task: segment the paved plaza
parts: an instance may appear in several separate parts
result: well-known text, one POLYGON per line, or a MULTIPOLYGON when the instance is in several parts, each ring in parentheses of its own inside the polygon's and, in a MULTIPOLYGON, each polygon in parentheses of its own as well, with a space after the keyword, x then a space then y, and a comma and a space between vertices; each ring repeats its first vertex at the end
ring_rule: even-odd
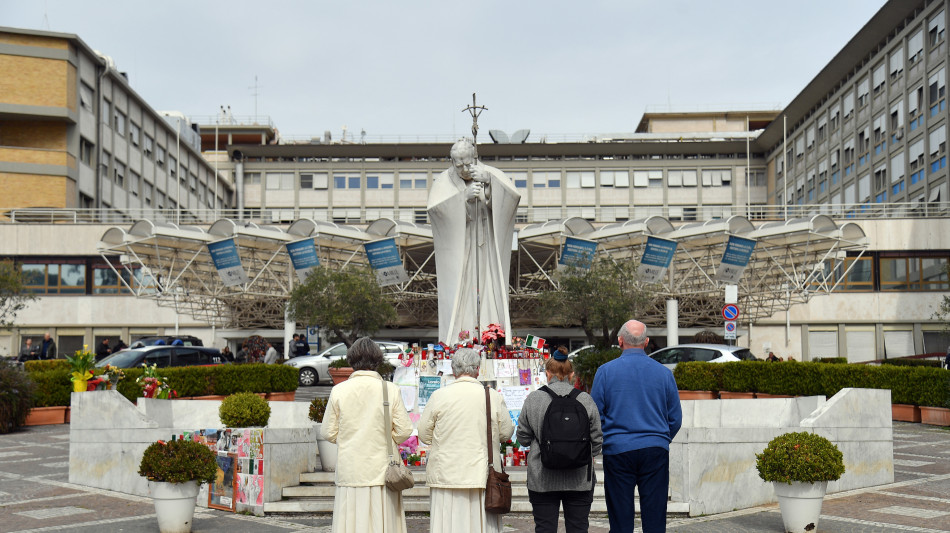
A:
MULTIPOLYGON (((68 483, 69 425, 28 427, 14 434, 0 435, 0 532, 157 532, 158 528, 151 499, 76 485, 68 483)), ((819 532, 950 532, 950 429, 908 423, 894 422, 895 480, 893 484, 829 495, 824 503, 819 532)), ((193 529, 195 533, 274 532, 330 532, 330 515, 275 515, 256 517, 198 508, 193 529)), ((668 531, 675 533, 754 532, 782 532, 783 526, 777 503, 723 514, 692 518, 670 517, 668 531)), ((533 532, 531 516, 509 515, 504 518, 507 532, 533 532)), ((428 532, 428 518, 423 514, 408 517, 410 532, 428 532)), ((313 387, 299 390, 297 401, 307 401, 314 396, 327 394, 330 387, 313 387)), ((591 521, 591 532, 601 533, 609 530, 605 516, 594 515, 591 521)))

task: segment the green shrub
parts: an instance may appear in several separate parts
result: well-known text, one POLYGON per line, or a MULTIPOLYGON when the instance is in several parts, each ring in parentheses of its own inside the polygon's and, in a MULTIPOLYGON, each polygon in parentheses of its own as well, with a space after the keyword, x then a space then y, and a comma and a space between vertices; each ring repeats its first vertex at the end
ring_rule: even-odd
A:
POLYGON ((237 428, 250 427, 263 427, 267 425, 271 412, 268 402, 256 394, 248 392, 242 392, 228 396, 223 400, 219 409, 219 416, 222 423, 227 427, 237 428))
POLYGON ((913 379, 916 391, 915 404, 921 406, 950 408, 950 371, 942 369, 922 368, 914 368, 913 379))
POLYGON ((818 358, 812 359, 812 362, 820 363, 839 364, 847 364, 847 357, 820 357, 818 358))
POLYGON ((618 348, 609 348, 605 349, 593 348, 581 352, 575 356, 572 362, 575 374, 587 388, 589 390, 592 384, 598 368, 603 364, 619 357, 622 351, 618 348))
POLYGON ((68 365, 41 372, 32 372, 28 374, 30 378, 36 385, 34 392, 34 407, 66 406, 70 405, 70 397, 73 387, 70 377, 71 371, 68 365))
POLYGON ((46 371, 62 367, 66 368, 70 368, 70 363, 64 359, 53 359, 51 360, 32 360, 24 362, 24 369, 29 373, 46 371))
POLYGON ((756 454, 756 465, 760 478, 767 482, 779 482, 790 483, 794 481, 809 483, 838 480, 845 471, 843 455, 836 445, 821 436, 805 432, 794 432, 781 435, 771 440, 761 454, 756 454))
POLYGON ((271 377, 271 389, 267 392, 285 392, 296 391, 299 384, 299 373, 296 368, 280 364, 282 365, 270 365, 267 367, 271 377))
POLYGON ((774 364, 763 361, 759 362, 747 361, 740 361, 736 362, 724 363, 718 365, 723 367, 722 372, 722 390, 733 392, 759 392, 760 375, 773 370, 774 364))
POLYGON ((941 368, 941 361, 934 359, 885 359, 880 361, 882 365, 906 366, 919 367, 924 367, 941 368))
POLYGON ((343 357, 332 361, 329 363, 328 368, 333 368, 337 369, 344 368, 349 368, 349 364, 346 358, 347 357, 343 357))
POLYGON ((15 431, 25 423, 26 417, 33 405, 35 384, 25 371, 11 362, 0 360, 0 434, 9 433, 15 431))
POLYGON ((724 365, 701 362, 685 362, 677 364, 674 370, 674 377, 680 390, 699 390, 704 391, 708 390, 718 393, 722 388, 724 365))
POLYGON ((327 405, 328 405, 328 398, 316 397, 310 403, 308 416, 310 420, 319 423, 321 423, 324 417, 327 405))
POLYGON ((138 474, 152 481, 179 483, 195 480, 201 483, 210 483, 214 481, 217 471, 217 461, 215 453, 205 445, 197 442, 181 440, 175 440, 170 442, 158 441, 150 445, 143 454, 139 469, 138 474))

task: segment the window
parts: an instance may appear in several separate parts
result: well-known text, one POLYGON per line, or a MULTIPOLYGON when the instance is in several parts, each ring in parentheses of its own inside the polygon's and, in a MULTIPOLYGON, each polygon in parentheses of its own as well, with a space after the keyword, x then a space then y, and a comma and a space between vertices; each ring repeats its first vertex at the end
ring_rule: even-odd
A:
POLYGON ((367 189, 393 189, 393 174, 389 173, 371 173, 367 172, 366 177, 367 189))
POLYGON ((129 189, 131 193, 135 196, 139 196, 139 191, 141 179, 140 175, 133 170, 129 170, 129 189))
POLYGON ((811 125, 806 131, 806 146, 809 150, 814 146, 815 140, 815 125, 811 125))
POLYGON ((855 183, 851 183, 845 187, 844 192, 844 204, 852 204, 856 203, 856 192, 857 192, 855 183))
MULTIPOLYGON (((191 194, 196 195, 197 193, 197 177, 193 174, 189 174, 189 180, 190 190, 191 194)), ((291 189, 293 186, 293 178, 291 173, 289 181, 291 189)), ((184 173, 183 176, 184 178, 184 173)))
POLYGON ((168 167, 169 175, 171 179, 175 179, 177 175, 178 171, 178 163, 175 157, 169 156, 169 163, 168 167))
POLYGON ((301 172, 300 177, 300 189, 313 189, 324 190, 328 188, 328 174, 320 172, 301 172))
POLYGON ((852 90, 845 95, 843 104, 844 108, 844 120, 850 119, 854 112, 854 91, 852 90))
POLYGON ((929 89, 929 94, 930 116, 934 116, 939 112, 945 109, 946 86, 945 73, 945 68, 941 68, 938 72, 930 76, 928 83, 929 89))
POLYGON ((141 130, 140 127, 133 122, 130 122, 130 139, 134 147, 135 146, 139 146, 140 140, 140 134, 141 130))
POLYGON ((604 187, 625 188, 629 188, 629 172, 626 170, 603 170, 600 172, 601 186, 604 187))
POLYGON ((857 184, 857 202, 866 202, 870 201, 871 187, 871 179, 870 174, 865 174, 859 178, 857 184))
POLYGON ((854 138, 850 138, 844 142, 843 147, 844 145, 843 164, 846 166, 850 164, 854 160, 855 152, 854 145, 855 147, 854 138))
MULTIPOLYGON (((527 188, 528 178, 528 171, 507 171, 506 174, 512 181, 515 187, 522 189, 527 188)), ((525 218, 527 215, 525 212, 525 218)))
POLYGON ((150 158, 153 152, 153 145, 154 141, 147 133, 144 137, 144 141, 143 150, 146 156, 150 158))
POLYGON ((874 169, 874 190, 878 191, 886 188, 888 184, 887 179, 887 171, 886 173, 887 166, 886 164, 882 164, 874 169))
POLYGON ((902 101, 899 101, 893 105, 890 112, 890 120, 891 142, 893 144, 897 141, 903 138, 904 133, 903 128, 904 124, 903 119, 902 101))
POLYGON ((358 173, 334 173, 334 188, 339 189, 360 189, 361 185, 361 175, 358 173))
POLYGON ((838 180, 840 174, 839 161, 839 150, 834 150, 830 152, 831 177, 831 181, 832 185, 836 184, 838 180))
POLYGON ((590 170, 588 171, 570 171, 566 172, 566 184, 567 188, 591 188, 595 187, 595 175, 594 171, 590 170))
POLYGON ((36 294, 84 294, 86 283, 85 277, 86 267, 81 261, 31 261, 20 264, 24 282, 27 291, 36 294))
POLYGON ((115 113, 115 125, 114 125, 116 133, 120 136, 125 136, 127 118, 125 114, 116 108, 115 113))
POLYGON ((560 188, 561 184, 561 171, 540 171, 536 170, 532 172, 532 188, 560 188))
POLYGON ((109 101, 103 99, 101 103, 100 114, 100 118, 101 122, 107 125, 111 125, 113 118, 111 112, 111 105, 109 101))
POLYGON ((863 78, 858 84, 858 92, 857 90, 858 99, 857 104, 860 109, 868 104, 869 88, 869 82, 868 78, 863 78))
POLYGON ((634 173, 634 187, 663 187, 663 174, 662 170, 636 170, 634 173))
POLYGON ((889 60, 889 68, 891 79, 893 80, 899 77, 902 73, 904 66, 904 61, 903 48, 899 47, 891 53, 889 60))
POLYGON ((257 172, 248 172, 244 174, 244 179, 245 185, 261 185, 261 173, 257 172))
POLYGON ((817 127, 817 137, 819 143, 825 140, 827 132, 827 116, 823 114, 818 120, 817 127))
POLYGON ((795 152, 796 158, 800 158, 804 155, 805 141, 804 137, 799 136, 796 140, 795 145, 795 152))
POLYGON ((942 125, 930 131, 929 136, 930 160, 930 172, 935 173, 946 166, 946 126, 942 125))
POLYGON ((915 184, 925 178, 924 161, 924 140, 920 139, 908 148, 909 160, 909 169, 911 173, 911 184, 915 184))
POLYGON ((427 174, 424 172, 407 172, 399 171, 400 189, 427 189, 427 174))
POLYGON ((166 151, 162 146, 158 145, 157 148, 155 161, 157 166, 161 168, 165 168, 166 151))
POLYGON ((880 263, 881 291, 918 291, 947 290, 948 282, 946 270, 947 264, 947 257, 921 257, 909 256, 907 257, 880 257, 880 263))
POLYGON ((266 172, 266 189, 271 190, 294 190, 294 174, 291 172, 266 172))
POLYGON ((144 182, 142 187, 144 204, 147 206, 151 206, 153 197, 153 187, 150 183, 144 182))
POLYGON ((873 290, 873 261, 871 257, 862 257, 860 258, 848 257, 842 262, 837 262, 834 270, 831 274, 833 280, 839 283, 840 290, 847 291, 869 291, 873 290), (843 274, 848 271, 847 277, 843 274))
POLYGON ((864 165, 868 160, 867 154, 870 148, 871 141, 870 136, 870 128, 868 126, 858 133, 857 150, 859 154, 863 154, 859 157, 859 166, 864 165))
POLYGON ((886 146, 886 116, 882 113, 873 120, 873 134, 874 154, 876 155, 881 153, 886 146))
POLYGON ((892 182, 902 179, 905 175, 905 157, 903 152, 901 152, 893 155, 890 162, 891 176, 892 182))
POLYGON ((94 149, 94 145, 89 141, 82 137, 80 138, 79 157, 80 161, 90 168, 92 165, 92 161, 94 149))
POLYGON ((921 61, 923 54, 923 30, 920 30, 912 36, 911 36, 908 42, 908 65, 912 66, 921 61))
POLYGON ((126 168, 125 164, 116 160, 114 166, 115 178, 115 182, 116 186, 120 188, 124 188, 125 184, 125 174, 126 168))
POLYGON ((830 110, 829 113, 829 122, 831 131, 836 131, 840 123, 840 105, 835 104, 830 110))
POLYGON ((99 167, 99 177, 101 180, 105 180, 109 179, 109 168, 111 161, 111 155, 107 152, 103 151, 102 156, 99 167))
POLYGON ((940 11, 929 20, 928 27, 928 38, 931 49, 943 41, 945 34, 945 19, 944 12, 940 11))
POLYGON ((104 263, 98 263, 93 265, 93 294, 130 294, 131 292, 126 285, 136 288, 142 283, 142 275, 140 269, 135 269, 131 270, 117 265, 115 269, 104 263))
POLYGON ((725 169, 719 170, 702 170, 702 186, 715 187, 731 184, 731 170, 725 169))
POLYGON ((95 98, 94 95, 95 93, 93 88, 89 86, 84 82, 81 82, 79 94, 80 105, 82 109, 90 113, 94 113, 95 98))
POLYGON ((688 187, 690 186, 695 187, 697 184, 697 172, 694 170, 670 170, 668 173, 668 186, 681 186, 688 187))

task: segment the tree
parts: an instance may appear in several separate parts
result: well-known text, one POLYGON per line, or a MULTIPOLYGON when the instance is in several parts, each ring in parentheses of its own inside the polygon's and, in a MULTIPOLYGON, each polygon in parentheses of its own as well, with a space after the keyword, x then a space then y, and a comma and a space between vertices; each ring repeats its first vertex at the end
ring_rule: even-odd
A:
POLYGON ((291 318, 304 325, 318 325, 333 332, 349 347, 360 337, 370 335, 387 324, 394 322, 397 317, 392 297, 383 291, 370 270, 361 268, 336 271, 324 268, 314 268, 304 282, 293 289, 287 309, 291 318))
POLYGON ((637 285, 636 265, 631 261, 616 262, 608 258, 601 258, 593 263, 589 269, 569 267, 556 274, 560 290, 548 292, 541 295, 543 313, 548 318, 563 325, 579 325, 585 333, 589 343, 605 349, 615 343, 620 329, 626 321, 637 318, 646 309, 652 298, 649 292, 637 285))
POLYGON ((10 326, 15 319, 17 312, 25 308, 28 303, 34 299, 33 295, 28 292, 24 283, 23 274, 11 260, 1 260, 0 265, 0 326, 10 326))

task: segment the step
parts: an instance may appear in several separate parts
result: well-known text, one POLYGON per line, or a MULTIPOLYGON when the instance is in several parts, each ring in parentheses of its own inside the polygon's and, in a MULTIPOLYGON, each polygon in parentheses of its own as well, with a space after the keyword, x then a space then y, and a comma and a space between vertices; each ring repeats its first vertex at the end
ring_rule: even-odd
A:
MULTIPOLYGON (((333 498, 335 493, 335 486, 331 485, 319 484, 321 485, 302 485, 285 487, 282 492, 283 498, 333 498)), ((429 489, 426 485, 417 483, 413 488, 403 491, 404 497, 421 497, 428 498, 429 494, 429 489)), ((513 497, 528 498, 528 488, 523 484, 513 484, 512 489, 513 497)), ((598 484, 594 490, 594 498, 604 498, 604 490, 603 486, 598 484)))
MULTIPOLYGON (((268 502, 264 504, 264 513, 333 513, 333 498, 322 499, 294 498, 296 499, 277 502, 268 502)), ((406 512, 424 513, 430 511, 430 506, 428 498, 424 498, 404 496, 403 503, 406 512)), ((687 516, 689 511, 689 504, 680 502, 668 502, 667 515, 687 516)), ((512 498, 512 513, 521 513, 530 514, 532 510, 530 502, 525 498, 512 498)), ((607 513, 606 502, 596 497, 591 506, 591 513, 607 513)), ((635 503, 636 511, 640 511, 639 501, 635 503)))

